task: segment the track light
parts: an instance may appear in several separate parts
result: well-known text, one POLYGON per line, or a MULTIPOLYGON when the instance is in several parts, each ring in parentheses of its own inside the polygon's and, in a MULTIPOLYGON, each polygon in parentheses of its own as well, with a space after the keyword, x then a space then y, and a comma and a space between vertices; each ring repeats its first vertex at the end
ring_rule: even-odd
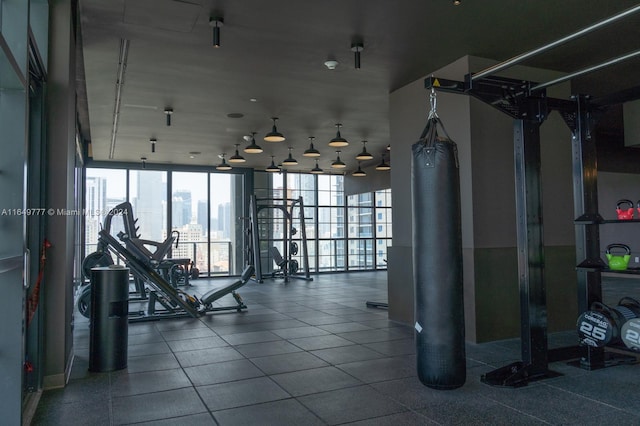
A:
POLYGON ((358 177, 362 177, 366 176, 366 173, 361 169, 360 162, 358 164, 358 169, 352 173, 352 176, 358 177))
POLYGON ((210 17, 209 20, 209 24, 213 29, 213 46, 216 48, 220 47, 220 29, 224 24, 224 19, 221 17, 210 17))
POLYGON ((270 172, 280 172, 280 168, 275 165, 274 161, 274 157, 272 154, 271 158, 272 158, 271 164, 265 169, 265 171, 270 172))
POLYGON ((268 142, 281 142, 285 140, 285 137, 279 132, 278 131, 276 125, 276 121, 279 119, 276 117, 272 117, 273 123, 272 131, 265 135, 264 140, 268 142))
POLYGON ((216 167, 217 170, 224 171, 232 170, 232 166, 227 163, 225 159, 225 155, 227 155, 223 153, 220 157, 222 158, 222 162, 218 165, 216 167))
POLYGON ((343 125, 340 123, 336 123, 336 127, 338 128, 336 136, 332 139, 331 140, 328 145, 332 147, 344 147, 349 145, 349 143, 346 139, 341 136, 340 131, 340 127, 343 125))
POLYGON ((235 150, 235 154, 229 158, 229 163, 242 163, 246 162, 246 159, 239 154, 238 149, 239 144, 235 144, 236 149, 235 150))
POLYGON ((310 173, 315 174, 321 174, 323 173, 323 169, 320 168, 318 164, 318 160, 316 157, 315 162, 315 167, 311 169, 310 173))
POLYGON ((369 160, 373 159, 373 155, 366 150, 366 143, 369 141, 364 140, 362 141, 363 145, 363 151, 356 156, 356 159, 359 160, 369 160))
POLYGON ((262 153, 263 149, 258 145, 257 144, 255 140, 255 136, 256 132, 252 132, 251 141, 250 145, 244 148, 244 152, 253 154, 256 153, 262 153))
POLYGON ((363 43, 361 42, 353 42, 351 46, 351 51, 355 52, 354 53, 354 63, 355 69, 360 69, 361 67, 361 53, 364 49, 363 43))
POLYGON ((297 165, 298 163, 292 156, 291 150, 292 152, 292 147, 289 147, 289 154, 287 158, 282 162, 282 165, 285 166, 297 165))
POLYGON ((462 2, 462 0, 453 0, 453 4, 456 6, 460 5, 462 2))
POLYGON ((171 116, 173 113, 173 109, 168 107, 164 109, 164 112, 166 116, 166 124, 167 126, 171 126, 171 116))
POLYGON ((383 153, 381 163, 376 166, 375 169, 379 171, 387 171, 391 168, 389 164, 385 162, 385 157, 383 153))
POLYGON ((147 158, 145 157, 141 157, 140 159, 142 164, 142 168, 145 169, 146 169, 146 164, 147 158))
POLYGON ((332 162, 331 167, 334 168, 345 168, 346 166, 346 164, 340 159, 340 155, 339 155, 341 151, 337 149, 336 154, 337 152, 337 157, 335 161, 332 162))
POLYGON ((156 145, 157 139, 153 138, 150 139, 151 147, 151 152, 154 153, 156 152, 156 145))
POLYGON ((319 151, 315 148, 313 144, 313 140, 316 138, 312 136, 308 138, 310 141, 310 147, 306 150, 304 151, 303 156, 310 157, 318 157, 321 155, 319 151))
POLYGON ((389 151, 391 150, 391 147, 389 143, 386 148, 388 152, 389 151))

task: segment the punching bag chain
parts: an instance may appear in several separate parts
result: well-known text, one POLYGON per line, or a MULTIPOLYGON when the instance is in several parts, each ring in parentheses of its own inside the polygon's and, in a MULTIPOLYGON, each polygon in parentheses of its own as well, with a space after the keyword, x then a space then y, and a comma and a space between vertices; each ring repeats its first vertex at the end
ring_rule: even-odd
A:
POLYGON ((439 118, 436 111, 437 105, 437 99, 435 90, 432 86, 431 91, 429 98, 430 102, 430 111, 428 116, 428 120, 430 120, 435 117, 435 118, 439 118))

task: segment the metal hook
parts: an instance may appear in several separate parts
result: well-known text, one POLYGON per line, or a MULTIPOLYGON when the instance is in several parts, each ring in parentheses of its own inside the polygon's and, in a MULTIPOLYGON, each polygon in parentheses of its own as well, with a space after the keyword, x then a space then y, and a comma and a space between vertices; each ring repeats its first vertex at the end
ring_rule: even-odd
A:
POLYGON ((428 118, 429 119, 436 117, 437 118, 438 116, 436 111, 437 109, 437 99, 435 90, 432 86, 431 91, 429 98, 430 102, 430 110, 428 118))

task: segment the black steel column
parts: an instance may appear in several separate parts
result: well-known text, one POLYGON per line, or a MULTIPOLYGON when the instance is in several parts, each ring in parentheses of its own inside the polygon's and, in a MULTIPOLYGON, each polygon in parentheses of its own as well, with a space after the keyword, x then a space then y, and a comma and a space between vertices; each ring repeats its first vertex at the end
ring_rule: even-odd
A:
MULTIPOLYGON (((588 310, 592 303, 601 300, 601 272, 597 269, 605 266, 600 257, 599 227, 598 222, 602 219, 598 212, 597 179, 597 160, 595 140, 591 137, 590 126, 590 118, 586 97, 579 96, 575 98, 576 104, 575 126, 572 133, 573 179, 574 212, 578 222, 575 231, 577 262, 581 262, 577 271, 578 297, 578 313, 588 310)), ((586 347, 581 360, 581 366, 588 369, 600 368, 604 366, 604 348, 586 347)))
POLYGON ((541 183, 540 174, 541 160, 539 122, 526 120, 515 120, 514 125, 515 172, 516 194, 518 264, 521 314, 522 361, 524 365, 528 365, 529 375, 533 376, 547 373, 547 322, 546 289, 544 281, 544 252, 541 183))

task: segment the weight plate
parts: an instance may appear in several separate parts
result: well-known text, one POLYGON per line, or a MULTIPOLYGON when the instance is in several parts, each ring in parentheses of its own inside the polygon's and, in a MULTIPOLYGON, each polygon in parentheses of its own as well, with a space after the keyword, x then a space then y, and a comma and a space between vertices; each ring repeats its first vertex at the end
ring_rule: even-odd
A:
POLYGON ((113 265, 113 261, 111 257, 108 252, 104 252, 98 251, 99 252, 94 252, 86 256, 82 263, 82 271, 85 279, 90 279, 91 273, 91 269, 95 267, 104 267, 108 266, 113 265))
POLYGON ((290 255, 294 256, 298 254, 299 248, 298 244, 295 241, 290 243, 290 255))
POLYGON ((640 351, 640 318, 636 318, 628 321, 622 326, 621 333, 621 338, 624 344, 630 349, 636 351, 640 351))
POLYGON ((77 299, 76 305, 80 314, 87 318, 90 318, 91 296, 91 285, 87 285, 81 288, 80 293, 77 299))
POLYGON ((299 268, 299 264, 297 260, 293 259, 289 261, 289 275, 293 275, 296 274, 299 268))
POLYGON ((578 332, 581 344, 582 344, 594 347, 603 347, 613 340, 614 332, 610 319, 600 312, 594 311, 586 311, 578 318, 577 325, 578 332))

